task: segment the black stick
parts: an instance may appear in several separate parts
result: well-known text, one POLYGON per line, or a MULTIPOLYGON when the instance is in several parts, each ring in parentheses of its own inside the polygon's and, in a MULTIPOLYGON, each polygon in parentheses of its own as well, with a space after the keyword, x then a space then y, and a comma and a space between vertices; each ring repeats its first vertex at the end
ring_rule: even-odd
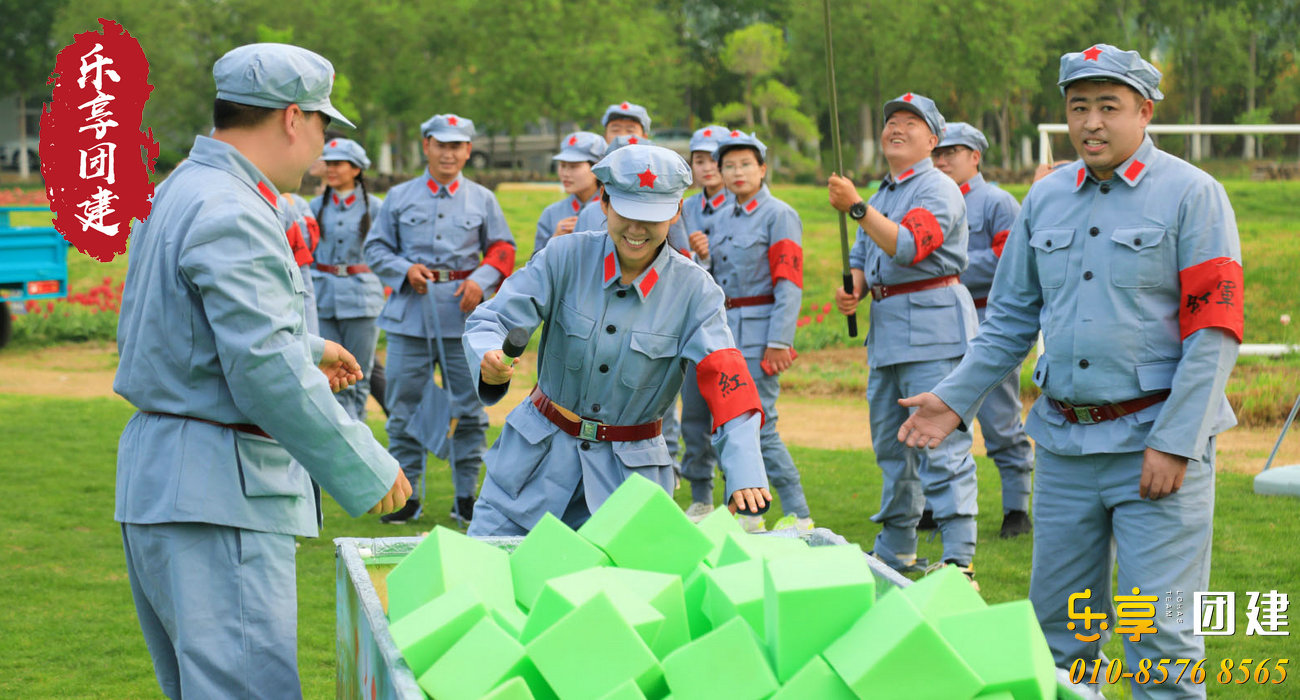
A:
MULTIPOLYGON (((833 51, 831 20, 829 0, 823 0, 825 27, 825 35, 827 70, 833 146, 837 171, 841 176, 845 176, 842 157, 833 51)), ((844 291, 850 295, 854 295, 854 287, 849 260, 849 247, 847 221, 845 212, 839 212, 839 220, 842 266, 842 276, 844 291)), ((849 337, 857 337, 857 320, 855 314, 846 315, 849 337)))

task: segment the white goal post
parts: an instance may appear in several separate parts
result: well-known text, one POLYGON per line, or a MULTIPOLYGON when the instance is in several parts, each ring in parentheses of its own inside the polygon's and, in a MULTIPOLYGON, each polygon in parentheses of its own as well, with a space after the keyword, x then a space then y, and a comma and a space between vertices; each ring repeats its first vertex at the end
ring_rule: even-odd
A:
MULTIPOLYGON (((1247 125, 1197 124, 1149 124, 1146 131, 1152 134, 1221 134, 1244 135, 1275 134, 1300 134, 1300 124, 1269 124, 1247 125)), ((1068 125, 1059 123, 1042 123, 1037 126, 1040 144, 1039 158, 1040 164, 1050 164, 1052 159, 1050 134, 1068 134, 1068 125)))

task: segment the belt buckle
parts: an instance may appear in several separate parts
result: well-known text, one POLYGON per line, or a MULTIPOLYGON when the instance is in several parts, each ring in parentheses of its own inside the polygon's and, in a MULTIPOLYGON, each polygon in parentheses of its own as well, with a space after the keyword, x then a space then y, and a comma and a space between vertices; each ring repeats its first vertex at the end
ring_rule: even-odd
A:
POLYGON ((345 278, 349 276, 346 264, 336 266, 337 270, 335 273, 336 277, 345 278))
POLYGON ((869 287, 871 296, 874 301, 880 301, 884 298, 883 293, 884 285, 874 284, 869 287))
POLYGON ((1092 413, 1089 407, 1073 406, 1072 409, 1079 424, 1093 424, 1097 422, 1093 417, 1092 413))
POLYGON ((580 427, 578 437, 582 440, 594 442, 598 440, 598 430, 600 423, 589 419, 582 418, 580 421, 580 427))

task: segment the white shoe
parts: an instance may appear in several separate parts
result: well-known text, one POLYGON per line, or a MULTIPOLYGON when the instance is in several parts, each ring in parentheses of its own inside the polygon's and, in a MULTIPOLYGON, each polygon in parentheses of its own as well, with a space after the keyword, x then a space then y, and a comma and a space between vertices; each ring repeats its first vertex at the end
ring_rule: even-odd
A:
POLYGON ((736 514, 736 520, 747 533, 758 533, 767 531, 765 522, 762 516, 758 515, 748 515, 736 514))
POLYGON ((699 523, 714 511, 715 507, 712 503, 693 502, 686 510, 685 514, 693 523, 699 523))
POLYGON ((773 525, 772 530, 794 529, 798 531, 811 531, 814 527, 814 521, 810 518, 801 518, 791 514, 787 514, 781 518, 773 525))

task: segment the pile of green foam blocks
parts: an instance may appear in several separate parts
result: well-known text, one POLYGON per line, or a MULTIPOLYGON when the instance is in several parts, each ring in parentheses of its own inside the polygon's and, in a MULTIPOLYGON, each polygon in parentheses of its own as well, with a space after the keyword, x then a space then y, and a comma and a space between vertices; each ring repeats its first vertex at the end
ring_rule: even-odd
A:
POLYGON ((389 630, 422 689, 435 700, 630 699, 829 700, 863 698, 1030 700, 1057 697, 1053 660, 1028 600, 988 606, 955 567, 947 567, 903 589, 892 589, 877 599, 875 580, 860 548, 854 545, 809 547, 800 539, 746 534, 724 508, 693 525, 660 486, 634 475, 576 532, 547 514, 512 553, 439 526, 387 575, 389 630))

